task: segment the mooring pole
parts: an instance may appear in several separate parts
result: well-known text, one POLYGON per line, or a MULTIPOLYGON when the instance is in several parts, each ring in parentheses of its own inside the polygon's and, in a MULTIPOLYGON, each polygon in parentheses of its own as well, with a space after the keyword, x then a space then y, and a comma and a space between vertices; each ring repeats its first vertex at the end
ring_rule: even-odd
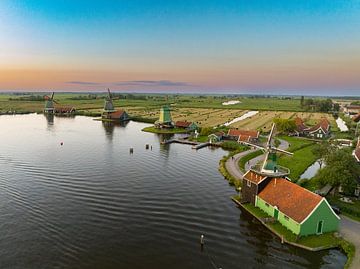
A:
POLYGON ((200 238, 201 251, 203 251, 204 245, 204 235, 201 235, 200 238))

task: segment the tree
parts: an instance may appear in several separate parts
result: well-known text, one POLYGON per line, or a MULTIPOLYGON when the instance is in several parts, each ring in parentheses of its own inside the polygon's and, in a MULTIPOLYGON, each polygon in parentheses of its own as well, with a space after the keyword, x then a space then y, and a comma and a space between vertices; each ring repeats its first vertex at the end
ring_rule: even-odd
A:
POLYGON ((288 119, 276 118, 273 120, 276 125, 277 130, 281 133, 288 133, 293 132, 296 128, 295 120, 293 119, 288 119))
POLYGON ((316 178, 323 184, 329 184, 334 187, 342 186, 345 194, 353 194, 355 188, 357 184, 357 181, 360 175, 360 167, 355 160, 351 154, 351 150, 345 148, 343 149, 338 149, 332 152, 325 157, 326 166, 317 173, 316 178))
POLYGON ((323 163, 324 165, 325 160, 329 154, 330 154, 336 150, 336 147, 332 144, 329 143, 325 141, 321 143, 316 145, 317 146, 312 149, 312 152, 317 159, 317 161, 321 170, 323 163))

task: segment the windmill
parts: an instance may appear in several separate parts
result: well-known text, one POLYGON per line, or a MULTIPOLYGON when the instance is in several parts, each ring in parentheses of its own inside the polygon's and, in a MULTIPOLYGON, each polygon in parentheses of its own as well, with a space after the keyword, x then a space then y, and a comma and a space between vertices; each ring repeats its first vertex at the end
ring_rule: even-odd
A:
POLYGON ((112 94, 111 93, 109 88, 106 90, 108 91, 108 95, 105 99, 104 110, 103 108, 104 112, 109 113, 114 112, 116 111, 113 104, 113 100, 116 99, 120 99, 118 98, 113 98, 112 94))
POLYGON ((55 108, 54 103, 58 104, 59 103, 55 100, 54 99, 54 92, 52 92, 51 96, 45 95, 44 97, 45 101, 45 105, 44 112, 46 113, 53 114, 55 112, 55 108))
POLYGON ((272 140, 274 132, 275 126, 275 124, 273 124, 265 147, 254 144, 247 142, 241 142, 243 143, 250 146, 255 147, 260 149, 266 153, 266 156, 264 161, 259 172, 262 174, 278 176, 284 176, 289 174, 290 173, 289 169, 277 165, 277 152, 283 153, 292 157, 293 153, 277 148, 272 145, 272 140))

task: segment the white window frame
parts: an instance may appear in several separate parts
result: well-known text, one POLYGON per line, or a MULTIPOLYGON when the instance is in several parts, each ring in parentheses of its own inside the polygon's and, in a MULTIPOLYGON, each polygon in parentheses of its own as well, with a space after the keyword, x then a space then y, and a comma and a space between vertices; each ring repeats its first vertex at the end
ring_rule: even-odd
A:
POLYGON ((247 186, 250 187, 251 187, 251 181, 249 180, 247 180, 247 186))

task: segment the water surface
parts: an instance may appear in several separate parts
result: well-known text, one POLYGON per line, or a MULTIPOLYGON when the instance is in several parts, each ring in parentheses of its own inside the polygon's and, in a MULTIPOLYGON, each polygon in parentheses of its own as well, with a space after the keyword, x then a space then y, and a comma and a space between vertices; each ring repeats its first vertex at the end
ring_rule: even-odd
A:
POLYGON ((168 146, 160 146, 159 142, 165 138, 154 134, 144 133, 140 130, 147 125, 133 122, 123 126, 119 125, 104 124, 86 117, 66 118, 47 118, 42 115, 24 115, 20 116, 0 116, 0 268, 35 268, 145 268, 244 268, 341 268, 347 259, 340 251, 334 250, 313 253, 284 245, 252 217, 238 209, 229 198, 236 193, 217 171, 219 159, 227 153, 220 149, 204 149, 197 151, 186 145, 173 144, 168 146), (206 251, 200 252, 199 239, 201 234, 205 235, 206 251), (153 145, 153 150, 145 150, 145 144, 153 145), (134 154, 129 154, 129 147, 134 147, 134 154))

